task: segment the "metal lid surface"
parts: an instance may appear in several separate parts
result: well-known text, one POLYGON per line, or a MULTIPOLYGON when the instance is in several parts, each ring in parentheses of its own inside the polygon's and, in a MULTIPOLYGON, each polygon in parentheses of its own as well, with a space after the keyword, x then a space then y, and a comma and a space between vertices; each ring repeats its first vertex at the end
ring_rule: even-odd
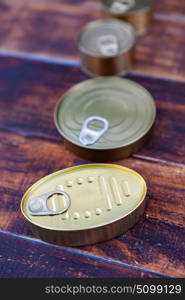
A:
MULTIPOLYGON (((117 221, 127 216, 140 207, 144 200, 146 195, 146 184, 143 178, 136 172, 130 169, 115 165, 105 164, 91 164, 89 165, 77 166, 59 171, 43 178, 30 187, 23 197, 21 205, 22 213, 31 223, 43 228, 52 230, 71 231, 85 230, 103 226, 117 221), (27 208, 29 203, 34 199, 38 199, 45 194, 49 195, 46 207, 57 214, 47 215, 32 215, 27 208), (67 195, 72 200, 66 211, 62 211, 66 203, 66 199, 63 195, 59 195, 61 191, 67 195), (55 191, 56 195, 49 197, 51 191, 55 191), (57 213, 60 209, 63 213, 57 213)), ((129 228, 129 223, 126 228, 129 228)))
POLYGON ((110 149, 115 149, 130 145, 145 136, 152 126, 154 122, 156 114, 156 109, 155 104, 151 95, 147 90, 140 85, 130 80, 118 78, 119 77, 101 77, 89 80, 88 80, 76 85, 60 98, 55 110, 55 123, 58 130, 63 137, 73 144, 89 149, 103 150, 110 149), (94 118, 96 116, 105 120, 107 120, 107 130, 95 140, 95 142, 88 145, 82 143, 81 136, 85 122, 93 116, 94 120, 90 122, 88 127, 93 134, 101 132, 103 124, 94 118))
POLYGON ((78 46, 81 52, 96 57, 102 57, 106 56, 107 57, 116 56, 122 53, 126 52, 131 48, 132 48, 135 43, 135 33, 133 27, 129 24, 125 22, 113 19, 108 19, 104 20, 100 20, 91 22, 83 29, 78 38, 78 46))
POLYGON ((112 14, 121 15, 126 15, 133 14, 144 11, 145 10, 151 7, 153 3, 153 0, 102 0, 102 4, 105 6, 103 7, 112 13, 112 14))

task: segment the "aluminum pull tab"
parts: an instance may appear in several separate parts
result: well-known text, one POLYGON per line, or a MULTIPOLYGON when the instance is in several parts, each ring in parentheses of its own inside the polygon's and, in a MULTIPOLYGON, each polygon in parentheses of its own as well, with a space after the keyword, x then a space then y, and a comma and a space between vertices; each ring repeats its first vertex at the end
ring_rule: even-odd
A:
POLYGON ((61 214, 68 210, 69 207, 71 203, 71 199, 70 197, 66 192, 62 191, 55 190, 44 194, 37 197, 33 198, 28 201, 27 208, 28 213, 32 215, 54 215, 61 214), (61 195, 65 197, 64 205, 63 209, 55 211, 50 210, 47 205, 47 202, 48 198, 56 194, 61 195))
POLYGON ((109 56, 116 55, 118 52, 118 42, 117 37, 111 34, 107 34, 107 35, 100 36, 97 41, 97 45, 99 49, 104 56, 109 56))
POLYGON ((135 0, 120 0, 113 2, 110 8, 113 13, 124 13, 131 9, 133 6, 134 8, 135 2, 135 0))
POLYGON ((84 122, 81 130, 79 139, 82 144, 86 146, 87 145, 91 145, 95 143, 104 133, 108 130, 109 124, 108 120, 102 117, 96 116, 90 116, 92 117, 88 117, 84 122), (96 130, 95 130, 88 128, 89 123, 93 121, 98 121, 102 122, 104 126, 102 129, 96 130))

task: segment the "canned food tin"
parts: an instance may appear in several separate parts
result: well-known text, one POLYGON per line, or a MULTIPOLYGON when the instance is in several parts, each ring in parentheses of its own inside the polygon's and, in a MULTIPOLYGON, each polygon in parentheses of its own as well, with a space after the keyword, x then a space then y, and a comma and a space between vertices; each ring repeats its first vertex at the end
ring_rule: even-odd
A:
POLYGON ((23 197, 21 204, 21 209, 24 216, 28 221, 35 235, 45 241, 56 244, 63 244, 73 246, 85 245, 105 241, 123 233, 133 226, 137 222, 144 211, 145 206, 146 184, 144 180, 139 174, 132 170, 124 167, 108 164, 88 164, 90 165, 77 166, 59 171, 43 178, 30 187, 23 197))
POLYGON ((90 23, 83 29, 78 38, 78 47, 80 52, 81 64, 82 70, 89 75, 95 76, 98 75, 104 76, 111 75, 121 75, 125 74, 129 71, 132 66, 134 58, 135 34, 133 28, 129 24, 113 19, 109 19, 103 20, 94 21, 90 23))
POLYGON ((61 98, 56 106, 54 116, 56 126, 60 134, 62 135, 69 150, 82 157, 97 162, 105 162, 112 161, 127 157, 136 152, 143 146, 150 134, 154 123, 156 112, 155 104, 152 97, 149 92, 140 85, 130 80, 124 79, 117 77, 99 77, 82 82, 73 87, 61 98))
POLYGON ((146 34, 149 30, 151 25, 152 16, 153 4, 153 0, 102 0, 103 7, 104 11, 104 15, 108 17, 114 17, 118 19, 126 21, 133 25, 135 29, 137 34, 140 35, 146 34))

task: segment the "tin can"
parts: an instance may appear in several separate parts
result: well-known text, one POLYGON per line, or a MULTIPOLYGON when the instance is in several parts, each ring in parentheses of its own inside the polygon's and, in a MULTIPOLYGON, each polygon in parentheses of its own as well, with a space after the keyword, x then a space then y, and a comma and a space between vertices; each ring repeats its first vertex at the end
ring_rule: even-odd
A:
POLYGON ((68 149, 72 151, 76 154, 88 160, 99 162, 106 162, 118 160, 129 156, 139 151, 151 134, 156 114, 156 109, 154 101, 150 93, 140 85, 130 80, 124 79, 117 77, 98 77, 80 83, 73 87, 62 96, 56 106, 54 114, 54 118, 55 124, 59 132, 62 136, 68 149))
POLYGON ((111 17, 125 21, 131 24, 135 29, 137 34, 140 35, 146 34, 150 30, 152 18, 153 4, 153 0, 102 0, 104 16, 109 18, 111 17))
POLYGON ((108 164, 90 164, 88 165, 78 166, 62 170, 45 177, 41 179, 30 187, 23 197, 21 203, 21 209, 24 216, 31 226, 33 233, 39 238, 47 242, 61 245, 78 246, 92 244, 111 239, 123 233, 133 226, 138 222, 144 211, 145 207, 146 193, 147 189, 145 181, 139 174, 132 170, 121 166, 108 164))
POLYGON ((94 76, 98 75, 102 76, 119 75, 123 75, 127 73, 131 68, 133 64, 134 60, 135 32, 131 25, 122 22, 118 20, 112 19, 105 20, 99 20, 91 22, 82 30, 78 38, 78 46, 80 53, 81 64, 82 70, 90 76, 94 76))

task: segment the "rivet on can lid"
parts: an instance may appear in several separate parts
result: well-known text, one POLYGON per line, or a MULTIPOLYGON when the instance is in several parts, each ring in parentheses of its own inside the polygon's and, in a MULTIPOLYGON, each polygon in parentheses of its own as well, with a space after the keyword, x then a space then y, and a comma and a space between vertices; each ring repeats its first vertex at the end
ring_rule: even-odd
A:
POLYGON ((73 182, 71 181, 67 181, 66 184, 67 187, 72 187, 73 186, 73 182))
POLYGON ((77 212, 76 211, 73 215, 73 217, 76 221, 77 220, 80 218, 80 214, 77 212))
POLYGON ((88 211, 86 211, 85 214, 85 218, 90 218, 91 217, 91 213, 88 211))
POLYGON ((76 180, 78 184, 82 184, 84 181, 84 179, 82 178, 77 178, 77 180, 76 180))
POLYGON ((100 208, 96 208, 96 215, 101 215, 102 212, 100 208))
POLYGON ((92 176, 88 176, 87 179, 88 182, 91 183, 95 180, 94 179, 92 176))

